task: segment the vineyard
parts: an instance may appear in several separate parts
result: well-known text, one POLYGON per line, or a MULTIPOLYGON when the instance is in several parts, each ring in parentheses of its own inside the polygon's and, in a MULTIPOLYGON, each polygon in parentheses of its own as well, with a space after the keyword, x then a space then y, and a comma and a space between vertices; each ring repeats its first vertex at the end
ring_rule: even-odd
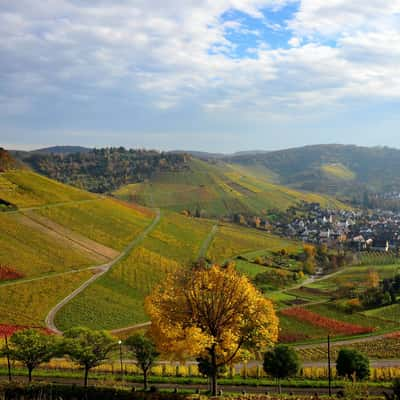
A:
POLYGON ((106 274, 60 310, 56 317, 56 325, 63 329, 77 325, 83 325, 95 328, 114 329, 148 321, 144 311, 144 299, 150 292, 153 287, 165 277, 168 272, 187 266, 194 261, 202 243, 212 228, 212 223, 188 218, 180 215, 166 212, 157 226, 143 241, 140 245, 106 274))
POLYGON ((73 203, 62 206, 49 208, 44 208, 36 211, 41 215, 53 221, 85 236, 92 240, 120 251, 150 223, 152 218, 142 213, 135 209, 125 206, 110 199, 104 199, 95 202, 85 203, 73 203))
POLYGON ((398 264, 400 267, 400 259, 398 255, 393 252, 377 252, 369 251, 367 252, 361 253, 360 260, 360 265, 368 266, 373 265, 389 265, 398 264))
POLYGON ((301 307, 294 307, 292 308, 286 309, 281 312, 283 315, 293 317, 303 322, 307 322, 314 326, 320 327, 326 329, 329 333, 334 334, 351 335, 355 335, 374 332, 374 328, 370 327, 365 327, 329 318, 316 313, 301 307))
POLYGON ((207 257, 215 261, 220 262, 241 254, 246 258, 251 258, 255 257, 259 254, 264 254, 266 250, 271 251, 277 251, 284 249, 297 252, 300 246, 299 243, 286 240, 264 232, 244 227, 239 227, 227 224, 224 224, 219 227, 218 231, 213 240, 207 253, 207 257))
POLYGON ((0 198, 14 204, 19 208, 40 206, 51 204, 94 199, 96 196, 83 191, 60 183, 49 179, 42 176, 26 170, 16 170, 0 174, 0 198))
POLYGON ((66 271, 72 269, 82 268, 92 265, 95 260, 87 254, 73 248, 69 242, 59 238, 56 240, 54 236, 42 229, 32 225, 30 220, 20 214, 0 214, 0 264, 5 265, 10 265, 16 274, 27 277, 43 274, 66 271))
POLYGON ((260 215, 265 213, 267 209, 274 209, 285 210, 302 200, 310 202, 318 202, 325 206, 347 208, 343 204, 331 197, 318 194, 301 192, 268 182, 265 174, 261 177, 250 169, 237 165, 233 165, 220 162, 213 164, 196 159, 190 159, 187 163, 187 168, 173 172, 161 172, 154 174, 148 182, 123 186, 114 192, 115 196, 128 201, 135 201, 146 206, 163 208, 178 212, 186 210, 193 214, 198 211, 205 217, 231 216, 236 213, 260 215))
MULTIPOLYGON (((349 344, 344 347, 351 348, 359 351, 373 359, 400 359, 400 332, 396 333, 388 334, 381 338, 373 340, 349 344)), ((301 358, 304 362, 323 361, 327 359, 327 346, 326 345, 317 345, 305 348, 297 348, 296 350, 301 358)), ((345 346, 341 345, 336 345, 332 342, 331 349, 331 355, 334 360, 337 357, 339 350, 345 346)))
POLYGON ((9 266, 0 264, 0 281, 14 280, 17 279, 23 278, 23 275, 15 270, 16 269, 9 266))
POLYGON ((44 321, 47 314, 53 306, 67 296, 81 284, 92 276, 93 271, 82 271, 80 272, 67 273, 62 275, 9 286, 0 286, 0 296, 1 300, 0 307, 0 320, 2 324, 26 326, 44 326, 44 321))

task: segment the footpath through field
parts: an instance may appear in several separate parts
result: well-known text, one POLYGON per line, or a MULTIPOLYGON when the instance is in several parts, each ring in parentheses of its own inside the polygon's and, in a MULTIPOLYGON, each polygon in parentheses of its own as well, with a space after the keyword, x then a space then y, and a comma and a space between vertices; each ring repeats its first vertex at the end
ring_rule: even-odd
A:
POLYGON ((217 224, 213 226, 210 232, 202 244, 198 254, 198 259, 204 258, 210 246, 212 241, 216 234, 218 230, 218 226, 217 224))
POLYGON ((99 271, 94 275, 87 281, 56 305, 50 311, 45 319, 46 327, 51 330, 59 334, 63 333, 56 327, 55 322, 55 317, 58 311, 89 286, 112 268, 116 264, 120 261, 132 251, 138 244, 142 242, 145 237, 154 229, 159 222, 161 218, 161 213, 160 209, 156 209, 156 216, 150 225, 140 234, 131 242, 128 245, 119 255, 117 258, 108 263, 91 268, 99 271))

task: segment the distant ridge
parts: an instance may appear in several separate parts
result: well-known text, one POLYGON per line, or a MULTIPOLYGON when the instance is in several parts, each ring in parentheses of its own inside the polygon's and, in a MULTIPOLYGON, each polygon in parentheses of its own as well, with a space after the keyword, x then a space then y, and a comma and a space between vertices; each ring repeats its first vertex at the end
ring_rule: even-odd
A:
POLYGON ((80 146, 54 146, 50 147, 38 149, 31 151, 31 153, 53 154, 62 154, 81 153, 85 153, 90 151, 93 149, 80 146))

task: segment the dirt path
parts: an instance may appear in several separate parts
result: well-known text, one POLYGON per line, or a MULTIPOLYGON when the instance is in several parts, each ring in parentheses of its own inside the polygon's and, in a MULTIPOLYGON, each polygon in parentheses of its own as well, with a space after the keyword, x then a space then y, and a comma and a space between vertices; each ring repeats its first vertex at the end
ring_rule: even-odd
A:
POLYGON ((212 241, 218 230, 218 226, 217 224, 213 226, 210 232, 202 244, 198 254, 198 259, 205 257, 206 254, 210 246, 212 241))
POLYGON ((45 319, 46 327, 56 333, 61 334, 63 333, 56 327, 55 322, 55 317, 58 311, 69 302, 94 282, 102 276, 112 268, 116 264, 120 261, 132 251, 156 226, 160 220, 161 216, 161 212, 158 208, 157 211, 156 216, 150 225, 127 246, 119 255, 119 256, 110 262, 96 267, 91 267, 92 269, 96 269, 99 271, 92 277, 73 292, 52 308, 45 319))

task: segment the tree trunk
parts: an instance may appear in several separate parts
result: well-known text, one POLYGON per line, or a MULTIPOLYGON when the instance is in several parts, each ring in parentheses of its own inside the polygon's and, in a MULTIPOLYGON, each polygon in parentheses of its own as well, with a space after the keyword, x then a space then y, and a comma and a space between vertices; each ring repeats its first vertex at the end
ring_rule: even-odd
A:
POLYGON ((32 368, 28 368, 28 382, 31 383, 32 381, 32 368))
POLYGON ((144 369, 143 372, 143 379, 144 389, 146 392, 148 384, 147 373, 147 369, 144 369))
POLYGON ((217 363, 215 351, 215 344, 213 344, 211 350, 211 366, 212 364, 211 378, 212 392, 212 396, 216 396, 217 394, 217 363))
POLYGON ((88 384, 88 378, 89 368, 85 367, 84 382, 84 387, 87 388, 88 384))

